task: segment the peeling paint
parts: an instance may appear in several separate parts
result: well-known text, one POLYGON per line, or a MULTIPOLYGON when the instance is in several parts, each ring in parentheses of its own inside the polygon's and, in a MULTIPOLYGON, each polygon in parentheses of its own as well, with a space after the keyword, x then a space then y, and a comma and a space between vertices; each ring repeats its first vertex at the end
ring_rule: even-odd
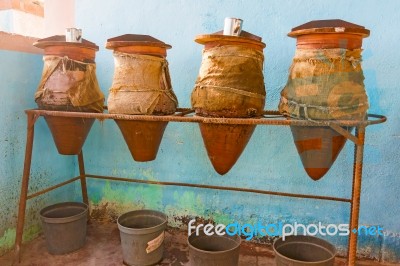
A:
MULTIPOLYGON (((0 239, 0 255, 3 255, 14 247, 15 240, 16 234, 16 230, 15 228, 11 228, 6 230, 0 239)), ((23 243, 30 241, 36 238, 41 232, 41 227, 38 225, 34 225, 29 227, 24 230, 23 241, 23 243)))
MULTIPOLYGON (((4 233, 0 239, 0 245, 1 249, 7 250, 12 248, 14 244, 15 240, 16 229, 7 229, 4 233)), ((2 252, 0 252, 0 253, 4 253, 2 252)))
POLYGON ((102 201, 96 204, 92 202, 90 202, 90 215, 92 219, 103 222, 116 222, 119 215, 129 211, 140 209, 141 206, 135 206, 134 204, 130 204, 126 203, 126 204, 114 202, 110 202, 105 200, 102 200, 102 201))
POLYGON ((24 230, 23 241, 26 242, 32 240, 38 236, 42 231, 42 229, 40 225, 38 224, 34 224, 36 225, 31 226, 24 230))
POLYGON ((195 215, 204 217, 206 212, 206 206, 204 200, 200 195, 196 195, 193 191, 186 191, 181 194, 176 190, 173 194, 173 200, 172 204, 168 204, 165 208, 165 212, 168 216, 169 220, 168 221, 169 225, 173 227, 181 227, 183 220, 179 219, 175 219, 175 217, 189 217, 195 215))
MULTIPOLYGON (((161 187, 155 188, 148 185, 131 185, 127 188, 124 184, 107 181, 105 181, 102 190, 103 197, 99 200, 91 200, 90 204, 91 208, 91 216, 95 219, 106 221, 116 221, 117 217, 121 214, 128 211, 146 208, 149 209, 162 209, 163 188, 161 187)), ((151 171, 144 171, 148 178, 151 178, 151 171)))
POLYGON ((153 187, 149 185, 134 185, 127 186, 119 184, 112 182, 106 181, 103 191, 104 196, 103 199, 107 201, 122 203, 132 203, 132 204, 145 206, 150 209, 158 209, 162 206, 163 189, 161 186, 153 187))

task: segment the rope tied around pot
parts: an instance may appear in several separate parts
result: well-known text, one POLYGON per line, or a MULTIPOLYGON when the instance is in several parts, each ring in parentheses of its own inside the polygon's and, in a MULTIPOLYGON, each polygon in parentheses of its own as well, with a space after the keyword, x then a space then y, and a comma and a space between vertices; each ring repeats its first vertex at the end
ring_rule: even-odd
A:
POLYGON ((361 55, 362 49, 349 50, 342 48, 335 48, 333 49, 297 49, 293 58, 293 62, 302 62, 306 61, 313 64, 322 63, 327 63, 331 64, 332 62, 345 60, 351 63, 354 69, 360 66, 362 60, 361 55))
POLYGON ((169 114, 174 113, 178 104, 178 101, 172 89, 170 76, 168 68, 168 63, 165 57, 135 54, 130 54, 114 51, 115 70, 113 83, 110 89, 110 94, 108 100, 108 106, 110 113, 137 114, 169 114))
POLYGON ((80 111, 86 111, 103 112, 104 96, 99 87, 96 75, 96 65, 93 63, 87 63, 71 59, 66 56, 62 57, 56 56, 43 56, 44 66, 41 80, 35 94, 35 100, 38 104, 40 108, 59 110, 80 111))
POLYGON ((208 116, 233 117, 252 117, 261 115, 265 104, 265 99, 266 95, 264 82, 263 71, 264 56, 262 51, 250 47, 239 45, 224 45, 204 49, 200 70, 191 98, 192 105, 195 109, 197 114, 208 116))
POLYGON ((361 49, 350 50, 338 48, 340 49, 297 49, 294 59, 289 71, 289 77, 286 85, 281 94, 281 99, 279 105, 279 111, 284 114, 297 119, 319 120, 324 119, 364 119, 367 111, 369 107, 368 100, 364 85, 364 77, 361 65, 361 49))

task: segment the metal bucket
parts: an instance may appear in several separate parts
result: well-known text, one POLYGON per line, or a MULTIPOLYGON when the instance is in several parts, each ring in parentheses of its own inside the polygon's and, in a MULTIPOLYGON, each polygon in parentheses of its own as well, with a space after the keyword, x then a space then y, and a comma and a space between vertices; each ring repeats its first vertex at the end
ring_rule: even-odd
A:
POLYGON ((287 236, 284 241, 281 237, 275 241, 273 247, 275 254, 275 258, 277 266, 305 266, 309 265, 316 266, 333 266, 336 253, 336 249, 333 245, 326 241, 315 237, 309 236, 287 236))
POLYGON ((86 241, 87 221, 88 207, 86 204, 78 202, 65 202, 48 206, 42 209, 40 213, 47 248, 50 254, 54 254, 54 255, 70 253, 83 247, 86 241))
POLYGON ((241 240, 238 235, 231 236, 225 235, 221 236, 217 235, 208 236, 203 233, 205 232, 200 232, 200 234, 196 236, 195 232, 188 237, 189 253, 189 265, 194 266, 233 266, 238 265, 239 257, 239 253, 241 240))
POLYGON ((123 260, 124 264, 142 266, 156 264, 162 260, 164 248, 164 231, 167 225, 167 216, 161 212, 150 210, 139 210, 135 211, 131 211, 121 215, 117 221, 120 232, 121 243, 123 255, 123 260))

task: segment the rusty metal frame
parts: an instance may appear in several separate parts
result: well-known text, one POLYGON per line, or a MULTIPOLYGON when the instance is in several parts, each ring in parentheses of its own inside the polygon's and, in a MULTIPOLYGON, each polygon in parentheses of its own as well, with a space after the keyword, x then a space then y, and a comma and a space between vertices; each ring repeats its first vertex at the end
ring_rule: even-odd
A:
MULTIPOLYGON (((194 110, 187 108, 179 108, 175 114, 164 116, 140 115, 126 115, 102 113, 89 113, 54 111, 33 109, 25 111, 27 115, 27 140, 26 145, 24 167, 22 179, 17 224, 15 246, 15 256, 17 261, 20 261, 21 249, 25 219, 26 204, 27 200, 38 196, 78 180, 80 180, 83 202, 88 204, 88 197, 86 179, 91 178, 116 181, 140 183, 155 185, 190 187, 251 193, 308 199, 312 199, 333 201, 350 203, 350 230, 358 227, 360 202, 364 145, 366 126, 382 123, 386 121, 386 117, 379 115, 369 114, 367 119, 362 121, 344 120, 317 121, 288 119, 280 114, 278 111, 265 111, 263 117, 253 118, 221 118, 203 117, 194 115, 194 110), (84 118, 93 118, 101 120, 112 119, 150 121, 184 122, 201 123, 232 124, 242 124, 284 126, 328 126, 344 136, 355 144, 352 190, 352 194, 350 199, 318 195, 301 194, 246 188, 219 186, 189 183, 156 181, 98 175, 86 174, 84 164, 83 152, 78 153, 79 176, 29 195, 28 192, 34 137, 34 126, 37 120, 41 116, 75 117, 84 118), (355 135, 353 135, 342 127, 356 127, 355 135)), ((350 233, 349 237, 347 261, 349 266, 353 266, 356 262, 357 240, 357 234, 350 233)))

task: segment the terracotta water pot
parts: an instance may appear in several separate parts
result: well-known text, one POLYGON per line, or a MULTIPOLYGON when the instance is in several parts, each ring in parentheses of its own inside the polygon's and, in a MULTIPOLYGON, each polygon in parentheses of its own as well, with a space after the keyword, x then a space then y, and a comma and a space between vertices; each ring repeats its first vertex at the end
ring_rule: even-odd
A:
POLYGON ((226 174, 234 165, 244 150, 252 135, 256 126, 254 125, 235 125, 213 124, 208 124, 202 123, 200 127, 201 134, 207 151, 208 156, 216 172, 222 175, 226 174))
MULTIPOLYGON (((94 90, 89 97, 93 98, 93 102, 89 101, 88 105, 75 106, 68 97, 68 90, 78 83, 74 80, 70 82, 60 76, 55 69, 45 69, 48 73, 47 75, 43 74, 41 83, 38 87, 45 86, 52 88, 57 88, 55 92, 61 88, 62 92, 60 97, 53 97, 53 95, 41 98, 37 98, 36 101, 40 109, 77 112, 102 112, 104 99, 104 96, 99 89, 95 73, 91 73, 95 77, 91 76, 92 84, 82 90, 94 90)), ((80 153, 89 132, 95 119, 67 117, 45 116, 45 120, 49 127, 59 153, 65 155, 75 155, 80 153)), ((75 62, 82 67, 88 64, 94 65, 95 61, 95 54, 98 49, 97 45, 84 39, 80 42, 65 42, 65 35, 58 35, 36 41, 33 45, 44 50, 44 55, 49 57, 64 58, 60 60, 68 60, 67 67, 70 62, 75 62)), ((77 71, 76 73, 86 73, 85 71, 81 72, 77 71)))
POLYGON ((63 117, 49 116, 45 116, 45 120, 48 125, 59 153, 65 155, 74 155, 79 154, 94 122, 94 119, 86 118, 63 117))
POLYGON ((149 121, 118 120, 115 120, 127 144, 132 156, 135 161, 142 162, 151 161, 155 159, 163 136, 164 131, 168 123, 169 122, 149 121))
MULTIPOLYGON (((173 93, 166 59, 167 51, 171 46, 148 35, 127 34, 112 38, 107 40, 106 48, 114 50, 115 61, 120 63, 115 69, 114 80, 108 100, 109 113, 137 115, 169 115, 175 113, 178 103, 175 94, 173 93), (124 61, 128 70, 136 69, 132 73, 122 69, 122 60, 137 57, 141 60, 147 60, 157 62, 153 65, 145 66, 140 65, 139 61, 124 61), (166 92, 155 98, 150 95, 155 92, 147 89, 152 86, 156 89, 163 88, 166 92), (137 100, 147 98, 155 100, 151 105, 149 101, 142 100, 146 104, 142 104, 137 100), (126 89, 119 90, 120 87, 126 87, 126 89), (136 79, 137 75, 141 76, 136 79)), ((150 161, 155 159, 166 127, 169 122, 149 121, 115 120, 135 161, 143 162, 150 161)))
MULTIPOLYGON (((202 89, 202 82, 209 85, 208 78, 202 78, 203 65, 202 67, 195 88, 192 93, 192 105, 195 110, 196 115, 208 117, 222 117, 253 118, 260 117, 263 113, 265 102, 265 90, 263 81, 262 70, 263 57, 262 53, 265 46, 260 37, 251 34, 243 30, 240 36, 232 36, 222 35, 222 31, 212 34, 200 35, 196 37, 195 41, 205 46, 204 50, 205 54, 215 48, 226 47, 243 47, 250 51, 260 55, 261 66, 252 63, 250 73, 245 74, 241 71, 232 74, 235 67, 239 68, 243 66, 229 66, 224 70, 224 66, 221 64, 221 79, 214 82, 222 87, 229 86, 233 83, 232 79, 239 79, 243 82, 249 79, 258 80, 258 86, 249 86, 248 90, 241 94, 236 94, 224 91, 207 91, 202 89), (247 95, 254 94, 260 97, 248 97, 247 95), (230 76, 223 74, 224 71, 228 71, 230 76)), ((215 124, 199 123, 199 125, 203 140, 209 158, 216 172, 222 175, 226 174, 234 165, 244 150, 254 131, 256 125, 235 125, 215 124)), ((202 64, 204 64, 204 55, 203 60, 202 64)))
MULTIPOLYGON (((292 135, 303 165, 308 175, 314 180, 318 180, 324 176, 332 166, 346 142, 346 138, 329 127, 311 127, 291 126, 292 135)), ((309 22, 294 28, 288 35, 297 39, 297 49, 322 49, 327 49, 342 48, 350 50, 361 49, 363 38, 369 36, 369 30, 361 26, 341 20, 320 20, 309 22)), ((344 117, 341 119, 361 119, 366 114, 358 114, 351 117, 344 117)), ((345 129, 350 132, 352 128, 345 129)))
MULTIPOLYGON (((291 130, 295 144, 303 165, 308 175, 314 180, 318 180, 326 174, 340 153, 346 142, 346 138, 329 127, 321 126, 323 127, 313 127, 291 126, 291 130)), ((352 128, 346 129, 351 133, 352 128)))

